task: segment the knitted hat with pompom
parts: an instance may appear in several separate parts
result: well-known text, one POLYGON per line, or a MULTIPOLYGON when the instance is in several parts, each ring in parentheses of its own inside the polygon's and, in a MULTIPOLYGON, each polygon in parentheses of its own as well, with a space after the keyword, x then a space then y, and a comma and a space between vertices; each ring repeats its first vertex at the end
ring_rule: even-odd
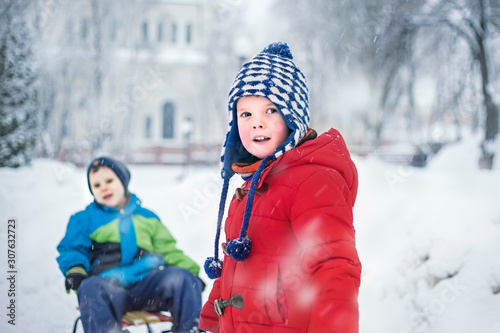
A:
POLYGON ((307 134, 309 127, 309 94, 305 77, 298 67, 293 62, 293 56, 287 44, 282 42, 277 42, 270 45, 248 62, 244 64, 234 80, 228 99, 228 110, 231 118, 223 147, 221 156, 223 185, 218 217, 214 257, 207 258, 205 265, 205 270, 208 276, 213 279, 220 277, 222 270, 222 262, 218 257, 218 252, 220 233, 229 184, 229 180, 235 173, 232 168, 233 163, 244 161, 250 159, 251 155, 244 147, 239 136, 236 118, 236 103, 239 98, 246 96, 260 96, 265 97, 275 104, 291 132, 287 139, 269 156, 264 158, 253 176, 249 191, 239 238, 231 240, 227 245, 226 250, 230 257, 238 261, 246 260, 249 256, 251 251, 251 242, 246 233, 248 228, 255 192, 261 173, 270 160, 275 160, 284 153, 294 148, 307 134))

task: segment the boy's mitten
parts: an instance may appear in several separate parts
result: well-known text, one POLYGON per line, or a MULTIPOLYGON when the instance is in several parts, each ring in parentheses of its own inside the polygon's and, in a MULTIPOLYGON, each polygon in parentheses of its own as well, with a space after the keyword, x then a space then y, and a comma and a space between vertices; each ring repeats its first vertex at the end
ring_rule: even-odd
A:
POLYGON ((84 267, 80 265, 78 265, 69 269, 66 274, 66 278, 65 283, 66 291, 69 295, 70 290, 74 290, 76 292, 78 288, 82 282, 87 276, 87 273, 84 267))

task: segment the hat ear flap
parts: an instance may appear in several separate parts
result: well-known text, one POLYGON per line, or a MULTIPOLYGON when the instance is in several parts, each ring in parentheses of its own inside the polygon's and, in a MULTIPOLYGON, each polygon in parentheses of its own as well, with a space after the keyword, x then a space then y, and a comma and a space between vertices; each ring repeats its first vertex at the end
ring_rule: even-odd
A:
POLYGON ((230 130, 227 135, 226 141, 224 147, 223 164, 224 178, 231 178, 235 173, 232 168, 233 163, 241 161, 248 159, 251 155, 244 147, 239 136, 237 124, 235 120, 232 120, 229 125, 230 126, 230 130))

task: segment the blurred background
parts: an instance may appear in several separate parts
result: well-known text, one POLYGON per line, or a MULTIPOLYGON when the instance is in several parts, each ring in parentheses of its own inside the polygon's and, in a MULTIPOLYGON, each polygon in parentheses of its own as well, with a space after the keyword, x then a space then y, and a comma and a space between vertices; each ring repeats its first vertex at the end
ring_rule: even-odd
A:
MULTIPOLYGON (((0 0, 0 226, 0 246, 7 246, 7 220, 16 220, 16 265, 19 270, 16 293, 16 326, 9 324, 7 315, 0 323, 1 333, 69 332, 78 313, 76 297, 64 294, 64 278, 56 265, 56 246, 62 237, 69 217, 92 200, 84 168, 93 157, 104 153, 126 161, 133 173, 131 188, 138 193, 146 206, 156 212, 176 237, 179 247, 201 265, 212 252, 221 187, 219 155, 228 124, 227 93, 241 65, 274 41, 288 42, 296 64, 306 75, 311 97, 311 126, 320 134, 333 126, 342 133, 358 170, 359 188, 354 214, 358 252, 363 266, 359 301, 361 333, 467 333, 471 332, 494 333, 500 332, 500 225, 498 145, 498 108, 500 101, 500 0, 103 0, 0 0)), ((10 301, 8 279, 0 278, 1 300, 10 301)), ((7 252, 4 248, 0 271, 7 272, 7 252)), ((206 300, 212 282, 201 272, 208 286, 203 295, 206 300)), ((233 176, 230 193, 239 185, 233 176)))
POLYGON ((227 92, 240 66, 270 43, 281 39, 290 45, 296 63, 307 76, 311 98, 312 127, 320 133, 334 126, 343 134, 352 153, 364 156, 374 154, 386 160, 424 166, 444 145, 462 140, 464 130, 479 134, 477 167, 492 169, 496 147, 500 82, 500 58, 495 56, 500 48, 500 2, 490 0, 390 0, 353 0, 347 1, 311 0, 106 0, 3 0, 0 6, 0 166, 18 167, 35 158, 50 158, 82 165, 98 154, 111 154, 133 164, 216 164, 227 127, 227 92))

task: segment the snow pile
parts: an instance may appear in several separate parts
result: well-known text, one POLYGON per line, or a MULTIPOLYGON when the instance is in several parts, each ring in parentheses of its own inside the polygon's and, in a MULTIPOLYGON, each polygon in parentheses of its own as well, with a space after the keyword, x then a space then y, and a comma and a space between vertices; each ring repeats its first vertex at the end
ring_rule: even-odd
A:
MULTIPOLYGON (((499 200, 500 170, 482 171, 477 169, 477 140, 468 140, 463 143, 447 147, 423 169, 419 169, 384 163, 374 158, 354 158, 359 170, 360 186, 355 211, 358 249, 363 266, 362 284, 360 292, 360 333, 457 332, 498 332, 500 328, 500 241, 500 209, 499 200)), ((91 199, 85 177, 85 170, 51 160, 35 160, 31 168, 0 169, 0 215, 1 220, 0 239, 3 254, 0 259, 0 267, 5 275, 0 280, 1 305, 4 310, 0 324, 0 331, 8 333, 71 332, 74 319, 78 316, 76 296, 65 294, 63 277, 56 264, 56 247, 64 233, 69 216, 84 207, 91 199), (9 325, 7 315, 9 281, 7 277, 7 221, 10 217, 16 219, 16 326, 9 325)), ((217 167, 189 169, 186 175, 180 167, 146 166, 132 166, 131 188, 142 200, 144 205, 156 212, 178 240, 179 246, 202 266, 206 257, 212 255, 221 183, 217 167)), ((211 283, 202 272, 202 278, 209 284, 203 295, 207 298, 211 283)), ((230 194, 240 184, 235 177, 230 194)))
POLYGON ((500 332, 500 262, 498 258, 500 254, 500 211, 499 198, 500 174, 498 167, 493 171, 482 171, 477 168, 477 140, 469 140, 463 143, 446 147, 424 170, 385 164, 373 159, 357 162, 360 176, 360 191, 355 211, 358 248, 363 265, 363 272, 360 299, 360 332, 500 332))
MULTIPOLYGON (((69 217, 86 206, 92 199, 85 177, 85 170, 50 160, 34 160, 32 167, 17 169, 0 168, 0 216, 3 226, 0 230, 0 242, 3 254, 0 259, 0 270, 7 273, 7 251, 6 246, 7 220, 12 218, 16 219, 16 263, 17 267, 16 314, 15 326, 9 325, 4 313, 0 322, 0 333, 71 332, 73 323, 79 314, 76 308, 78 304, 74 294, 66 295, 64 287, 64 279, 56 263, 57 252, 56 247, 64 234, 69 217)), ((130 189, 140 197, 144 206, 152 209, 162 219, 177 240, 180 248, 202 266, 207 256, 213 255, 213 246, 218 205, 220 193, 219 171, 215 168, 190 170, 186 177, 180 167, 160 167, 156 166, 140 167, 130 166, 132 174, 130 189)), ((7 303, 8 282, 5 276, 0 279, 1 308, 6 309, 7 303)), ((208 286, 204 294, 206 299, 212 283, 202 272, 201 276, 208 286)), ((235 181, 233 187, 239 184, 235 181)))

